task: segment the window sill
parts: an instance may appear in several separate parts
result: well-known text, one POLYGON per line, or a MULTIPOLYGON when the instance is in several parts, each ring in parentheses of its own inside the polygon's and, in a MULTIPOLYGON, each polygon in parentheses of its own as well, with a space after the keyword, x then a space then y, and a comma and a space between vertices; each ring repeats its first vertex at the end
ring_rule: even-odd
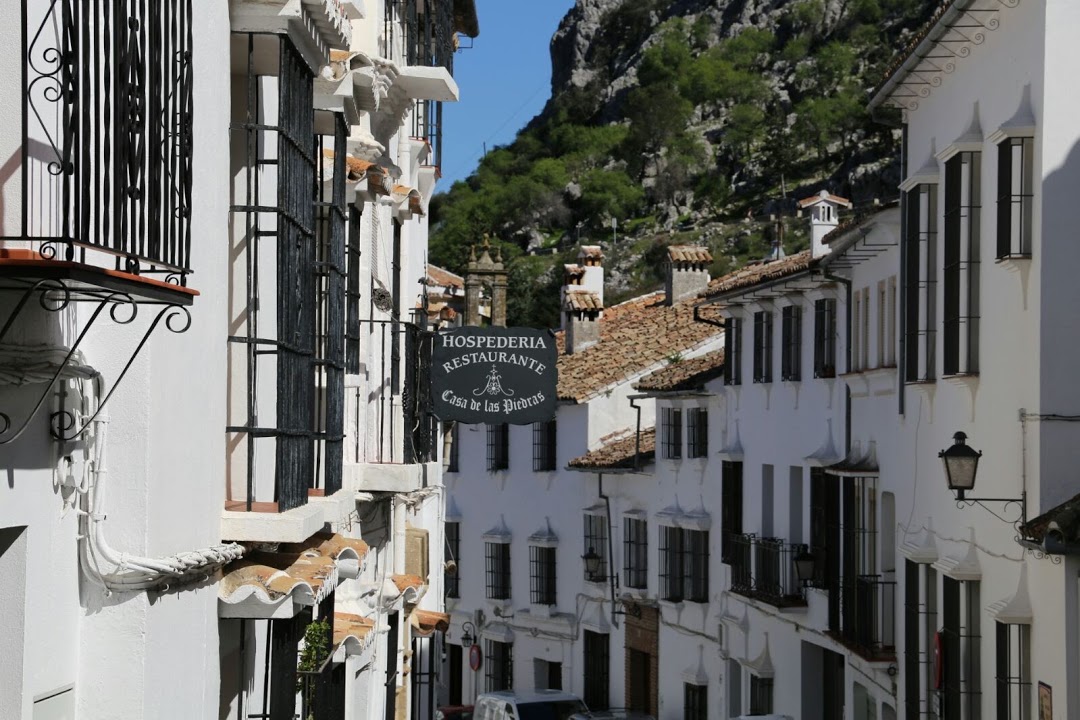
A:
POLYGON ((674 609, 677 612, 681 612, 685 605, 686 600, 675 600, 665 599, 661 598, 658 602, 661 608, 665 607, 674 609))
POLYGON ((1006 264, 1017 261, 1029 261, 1033 258, 1031 253, 1018 253, 1014 254, 1011 254, 1000 256, 995 259, 995 264, 1006 264))

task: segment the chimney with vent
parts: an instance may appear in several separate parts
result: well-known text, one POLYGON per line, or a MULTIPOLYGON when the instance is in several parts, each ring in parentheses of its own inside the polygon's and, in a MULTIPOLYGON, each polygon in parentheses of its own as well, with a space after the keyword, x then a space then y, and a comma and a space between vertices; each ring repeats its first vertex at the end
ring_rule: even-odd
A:
POLYGON ((565 348, 568 355, 582 350, 600 341, 600 320, 603 308, 603 255, 600 246, 582 246, 578 256, 578 264, 564 265, 564 283, 561 294, 561 324, 565 334, 565 348))
POLYGON ((824 189, 817 194, 799 202, 800 211, 809 211, 811 220, 811 253, 813 258, 819 258, 829 253, 830 249, 824 242, 824 238, 839 225, 838 213, 840 209, 852 209, 852 204, 848 199, 833 195, 824 189))
POLYGON ((666 280, 665 287, 667 304, 672 305, 683 299, 693 296, 705 290, 710 282, 709 267, 714 259, 708 249, 700 246, 680 245, 673 245, 668 247, 665 264, 666 280))

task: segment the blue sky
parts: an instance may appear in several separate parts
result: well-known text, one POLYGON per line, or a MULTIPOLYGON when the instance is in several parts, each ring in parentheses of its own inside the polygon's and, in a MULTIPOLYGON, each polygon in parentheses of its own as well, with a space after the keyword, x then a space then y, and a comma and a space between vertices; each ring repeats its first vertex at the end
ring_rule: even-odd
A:
MULTIPOLYGON (((461 102, 444 104, 442 180, 437 185, 438 191, 447 191, 454 181, 466 178, 476 167, 486 142, 488 148, 509 143, 521 128, 541 110, 550 95, 550 65, 549 42, 561 19, 574 4, 574 0, 476 0, 480 32, 471 49, 460 50, 454 57, 454 76, 460 88, 461 102)), ((463 44, 468 45, 470 40, 463 37, 463 44)))

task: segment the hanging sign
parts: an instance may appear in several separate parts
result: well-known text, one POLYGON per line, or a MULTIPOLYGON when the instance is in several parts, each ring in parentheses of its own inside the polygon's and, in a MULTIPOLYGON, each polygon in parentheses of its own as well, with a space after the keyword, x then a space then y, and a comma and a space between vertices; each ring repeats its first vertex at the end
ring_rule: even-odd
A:
POLYGON ((432 351, 432 401, 434 414, 443 421, 453 420, 471 424, 525 424, 549 420, 555 416, 557 381, 557 351, 554 337, 549 331, 529 328, 465 327, 436 333, 432 351))

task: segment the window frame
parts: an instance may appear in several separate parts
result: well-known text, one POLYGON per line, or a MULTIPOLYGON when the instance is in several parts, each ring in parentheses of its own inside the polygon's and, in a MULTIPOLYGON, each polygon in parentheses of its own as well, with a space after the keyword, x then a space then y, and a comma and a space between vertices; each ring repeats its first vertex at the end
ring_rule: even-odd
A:
POLYGON ((773 312, 769 309, 754 312, 753 383, 764 384, 771 383, 773 378, 772 374, 773 354, 773 312))
POLYGON ((723 461, 721 468, 721 535, 721 561, 729 565, 736 556, 736 549, 735 538, 743 533, 743 505, 744 467, 742 461, 723 461))
POLYGON ((942 271, 943 293, 943 376, 978 374, 980 256, 981 234, 981 151, 964 151, 956 154, 945 162, 945 184, 943 226, 944 234, 942 271))
POLYGON ((997 260, 1018 259, 1030 259, 1032 255, 1032 236, 1034 225, 1034 138, 1030 136, 1009 136, 997 144, 998 149, 996 255, 997 260), (1019 173, 1015 172, 1017 165, 1015 156, 1019 154, 1019 173))
POLYGON ((782 307, 782 337, 781 360, 781 380, 791 382, 801 381, 802 305, 795 304, 782 307))
POLYGON ((687 450, 686 454, 687 458, 703 458, 708 456, 708 408, 693 407, 688 409, 687 418, 687 450))
POLYGON ((607 516, 597 513, 587 512, 584 516, 584 550, 586 554, 591 548, 601 559, 597 572, 592 576, 588 571, 587 567, 583 561, 583 575, 586 581, 600 583, 607 582, 609 570, 608 543, 610 528, 607 521, 607 516))
POLYGON ((1031 674, 1030 626, 1026 624, 1003 623, 995 620, 995 694, 997 711, 996 720, 1031 720, 1031 708, 1033 697, 1033 685, 1031 674))
POLYGON ((662 425, 661 431, 662 443, 662 454, 664 459, 682 459, 683 433, 683 424, 682 409, 671 406, 661 407, 662 425))
POLYGON ((774 685, 772 678, 763 678, 751 672, 749 683, 749 715, 769 715, 773 713, 774 685))
POLYGON ((557 601, 557 555, 555 546, 530 545, 530 603, 537 605, 555 606, 557 601))
POLYGON ((835 298, 820 298, 815 301, 814 352, 814 378, 835 378, 837 374, 836 348, 837 330, 836 318, 837 314, 837 302, 835 298))
POLYGON ((512 587, 510 543, 485 541, 485 561, 486 599, 507 600, 512 597, 512 587))
POLYGON ((980 720, 982 700, 981 685, 981 647, 980 626, 981 613, 978 581, 963 581, 944 575, 942 579, 942 636, 944 644, 943 703, 942 720, 980 720))
POLYGON ((548 472, 556 470, 557 462, 556 452, 557 448, 557 432, 556 419, 532 423, 533 455, 533 472, 548 472))
POLYGON ((741 376, 742 356, 742 318, 732 316, 725 319, 725 349, 724 384, 730 386, 737 386, 742 384, 741 376))
POLYGON ((683 537, 681 530, 678 526, 664 524, 660 525, 660 545, 659 549, 660 563, 659 575, 661 600, 677 603, 683 601, 684 584, 683 575, 684 570, 682 545, 683 537))
POLYGON ((709 530, 683 528, 681 541, 682 561, 683 599, 690 602, 701 603, 709 603, 709 530))
POLYGON ((494 472, 509 469, 509 425, 505 423, 491 424, 486 425, 487 471, 494 472))
POLYGON ((598 633, 585 629, 582 634, 583 640, 584 689, 583 700, 590 711, 603 710, 610 708, 610 636, 605 633, 598 633))
POLYGON ((648 589, 648 523, 646 519, 634 517, 624 517, 623 534, 624 582, 627 588, 638 589, 648 589))
POLYGON ((902 241, 901 261, 904 267, 903 303, 905 318, 905 341, 904 374, 905 382, 929 382, 934 380, 936 372, 936 305, 938 222, 938 183, 920 183, 906 193, 906 233, 902 241))
POLYGON ((691 683, 684 683, 684 697, 683 720, 708 720, 708 686, 691 683))
POLYGON ((484 665, 486 666, 485 679, 488 692, 511 689, 513 685, 513 644, 490 639, 485 639, 485 648, 484 665))

